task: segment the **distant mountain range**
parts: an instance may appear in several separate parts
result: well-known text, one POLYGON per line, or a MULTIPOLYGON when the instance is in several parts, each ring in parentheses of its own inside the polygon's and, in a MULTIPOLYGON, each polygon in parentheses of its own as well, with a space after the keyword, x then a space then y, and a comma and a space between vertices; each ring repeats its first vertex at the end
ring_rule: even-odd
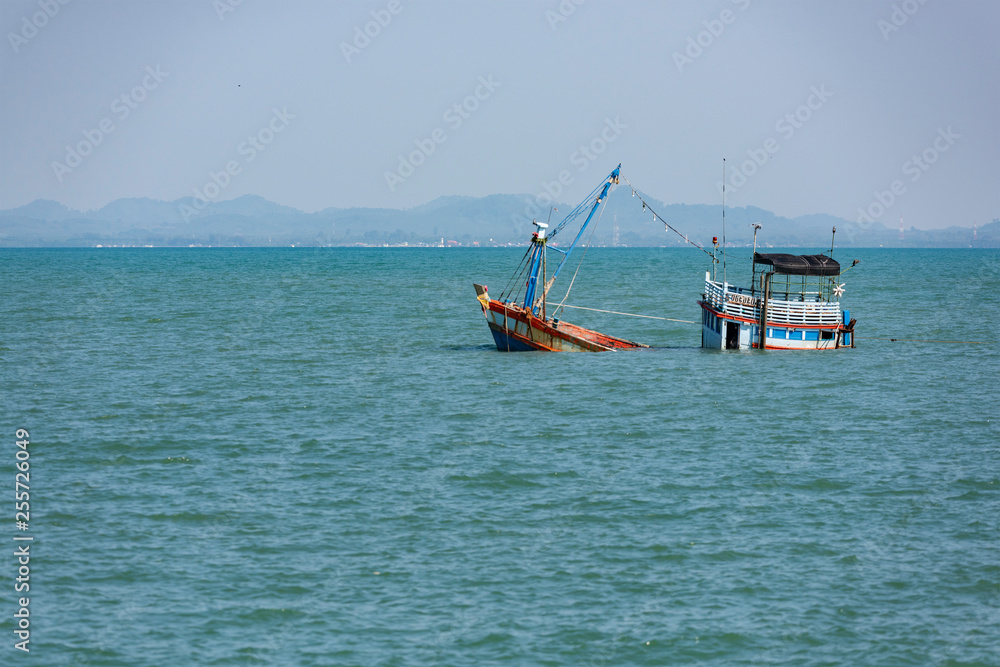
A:
MULTIPOLYGON (((0 211, 0 247, 131 245, 177 246, 200 245, 239 246, 300 245, 485 245, 525 244, 532 230, 531 219, 547 220, 550 208, 529 195, 496 195, 476 197, 445 196, 413 209, 330 208, 310 214, 251 195, 207 204, 188 197, 169 202, 142 198, 117 199, 100 209, 81 213, 52 200, 38 200, 21 207, 0 211)), ((836 225, 838 247, 1000 247, 1000 221, 987 222, 975 230, 958 226, 935 230, 906 230, 901 241, 898 231, 876 222, 864 228, 853 222, 823 214, 786 218, 756 207, 726 208, 726 241, 733 246, 752 243, 752 223, 763 224, 757 240, 761 246, 817 248, 828 247, 832 228, 836 225)), ((592 240, 597 245, 668 246, 684 245, 684 239, 665 229, 626 187, 611 192, 592 240)), ((713 236, 722 236, 722 211, 719 205, 666 204, 640 193, 657 214, 698 244, 709 245, 713 236)), ((553 223, 574 206, 556 204, 553 223)))

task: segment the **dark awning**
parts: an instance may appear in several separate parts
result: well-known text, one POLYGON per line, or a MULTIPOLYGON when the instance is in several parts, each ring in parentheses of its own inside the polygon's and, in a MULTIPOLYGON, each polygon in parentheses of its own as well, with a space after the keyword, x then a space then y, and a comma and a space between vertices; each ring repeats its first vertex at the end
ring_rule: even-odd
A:
POLYGON ((762 253, 754 253, 754 263, 773 266, 775 272, 782 274, 814 276, 835 276, 840 274, 840 266, 838 262, 824 255, 760 254, 762 253))

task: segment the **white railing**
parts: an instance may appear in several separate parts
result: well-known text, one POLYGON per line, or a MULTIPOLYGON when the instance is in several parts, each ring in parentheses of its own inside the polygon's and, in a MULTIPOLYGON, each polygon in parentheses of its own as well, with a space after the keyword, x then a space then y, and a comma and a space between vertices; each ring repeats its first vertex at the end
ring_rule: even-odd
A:
MULTIPOLYGON (((837 327, 841 322, 841 310, 839 302, 790 300, 771 298, 768 305, 768 322, 776 324, 823 326, 837 327)), ((705 300, 713 308, 728 315, 755 321, 759 320, 760 297, 752 294, 750 290, 706 279, 705 288, 705 300)))

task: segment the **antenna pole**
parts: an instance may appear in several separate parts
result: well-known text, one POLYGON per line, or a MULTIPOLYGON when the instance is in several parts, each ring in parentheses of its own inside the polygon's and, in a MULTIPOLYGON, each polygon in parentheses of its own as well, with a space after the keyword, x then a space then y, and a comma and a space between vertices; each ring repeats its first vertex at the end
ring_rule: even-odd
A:
POLYGON ((717 259, 718 243, 718 238, 713 236, 712 241, 713 246, 712 253, 712 281, 715 282, 716 280, 716 273, 718 261, 717 259))
POLYGON ((753 264, 752 268, 753 274, 751 284, 752 295, 755 293, 755 284, 756 278, 755 274, 756 260, 756 245, 757 233, 762 226, 759 222, 752 225, 754 231, 752 260, 753 264))
POLYGON ((724 273, 724 282, 727 282, 726 273, 726 240, 725 217, 725 183, 726 171, 725 167, 726 159, 723 157, 722 200, 722 242, 723 265, 724 273))
POLYGON ((836 231, 837 231, 836 227, 835 225, 832 229, 831 247, 830 251, 830 255, 831 259, 833 257, 834 245, 836 231))

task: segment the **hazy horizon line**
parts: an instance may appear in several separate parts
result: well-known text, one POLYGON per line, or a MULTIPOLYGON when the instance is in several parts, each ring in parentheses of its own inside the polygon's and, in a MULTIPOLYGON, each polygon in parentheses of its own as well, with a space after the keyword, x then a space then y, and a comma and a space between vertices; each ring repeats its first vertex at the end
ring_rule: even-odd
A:
MULTIPOLYGON (((499 192, 480 196, 471 195, 443 194, 415 206, 404 208, 385 206, 356 206, 344 207, 330 206, 315 210, 309 210, 278 202, 258 194, 246 193, 230 199, 211 199, 208 204, 222 204, 248 197, 260 199, 268 203, 291 209, 303 214, 311 215, 321 213, 328 210, 387 210, 403 212, 415 210, 444 198, 479 200, 497 196, 507 196, 534 200, 538 197, 523 193, 505 193, 499 192)), ((159 199, 147 196, 133 196, 119 197, 110 201, 98 208, 86 209, 75 208, 56 199, 38 198, 22 205, 4 209, 0 209, 0 213, 5 213, 29 206, 37 202, 53 202, 65 208, 85 215, 95 213, 118 201, 127 200, 148 200, 154 202, 170 204, 185 201, 198 201, 197 197, 190 195, 171 200, 159 199)), ((827 216, 852 224, 850 220, 831 213, 820 212, 808 213, 792 217, 783 215, 762 206, 749 204, 741 206, 724 206, 729 210, 749 209, 753 208, 770 213, 776 217, 788 220, 814 216, 827 216)), ((995 218, 981 225, 975 222, 971 225, 951 224, 943 227, 915 228, 924 231, 944 230, 953 227, 970 229, 999 221, 995 218)), ((657 199, 666 206, 698 206, 721 207, 721 202, 711 204, 701 203, 677 202, 670 203, 657 199)), ((891 228, 891 226, 880 220, 874 220, 884 227, 891 228)), ((567 202, 555 202, 560 205, 567 202)))

